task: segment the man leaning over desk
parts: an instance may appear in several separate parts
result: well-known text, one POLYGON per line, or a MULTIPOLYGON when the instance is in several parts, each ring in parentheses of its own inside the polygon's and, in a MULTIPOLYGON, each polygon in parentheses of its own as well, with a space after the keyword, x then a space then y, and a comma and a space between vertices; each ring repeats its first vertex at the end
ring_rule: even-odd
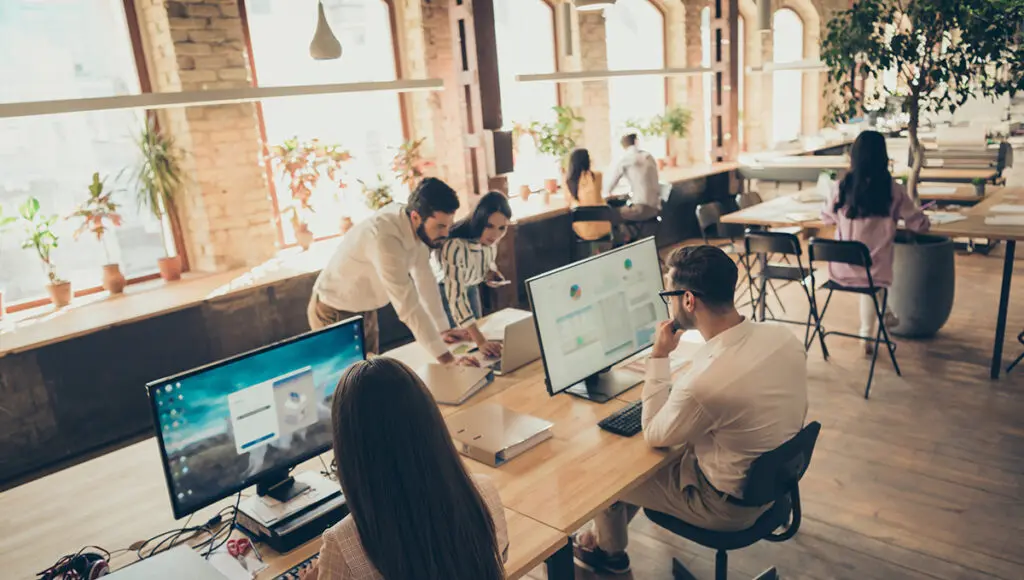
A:
MULTIPOLYGON (((430 251, 441 246, 446 240, 460 204, 456 192, 444 182, 435 178, 426 178, 412 191, 406 204, 393 203, 383 208, 345 234, 331 258, 316 280, 307 313, 311 329, 318 329, 356 315, 363 315, 365 344, 368 354, 380 351, 377 310, 391 303, 401 321, 407 325, 418 342, 441 363, 449 364, 457 361, 444 343, 467 339, 468 335, 463 330, 451 329, 429 260, 430 251)), ((459 364, 475 365, 480 364, 470 357, 460 357, 459 364)))
POLYGON ((802 343, 790 330, 777 323, 756 323, 742 317, 733 304, 738 274, 736 264, 723 251, 710 245, 678 249, 669 259, 668 290, 661 294, 668 303, 672 320, 659 324, 643 387, 643 435, 652 448, 684 445, 682 457, 665 467, 599 515, 588 529, 576 535, 575 558, 580 565, 600 573, 623 574, 631 569, 626 550, 628 524, 641 506, 668 514, 701 528, 719 531, 734 531, 748 528, 771 506, 749 507, 740 504, 747 472, 753 460, 795 436, 804 425, 807 408, 806 357, 802 343), (682 330, 697 329, 705 340, 685 375, 672 384, 668 355, 678 346, 682 330))

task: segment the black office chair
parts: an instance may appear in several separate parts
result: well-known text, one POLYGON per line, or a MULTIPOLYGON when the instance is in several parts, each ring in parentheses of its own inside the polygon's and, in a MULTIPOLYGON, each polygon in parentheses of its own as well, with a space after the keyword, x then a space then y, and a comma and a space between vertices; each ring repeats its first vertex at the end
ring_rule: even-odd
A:
MULTIPOLYGON (((1006 372, 1008 373, 1012 371, 1024 358, 1024 353, 1022 353, 1007 367, 1006 372)), ((1017 336, 1017 340, 1024 345, 1024 330, 1017 336)))
MULTIPOLYGON (((781 542, 791 539, 798 531, 802 516, 798 484, 808 468, 820 429, 820 423, 814 421, 805 426, 797 435, 777 448, 761 456, 753 462, 748 473, 742 500, 735 498, 740 504, 754 507, 774 503, 749 529, 732 532, 721 532, 699 528, 672 516, 649 509, 644 510, 647 517, 655 524, 679 536, 716 551, 715 580, 726 580, 728 573, 728 551, 744 548, 762 540, 781 542), (780 528, 785 528, 779 533, 775 532, 780 528)), ((695 576, 677 559, 673 559, 672 572, 674 580, 696 580, 695 576)), ((773 567, 758 576, 755 580, 773 580, 778 578, 777 570, 773 567)))
MULTIPOLYGON (((799 284, 807 298, 809 311, 806 321, 792 320, 771 317, 775 321, 784 323, 802 325, 806 328, 804 341, 805 349, 809 348, 815 337, 818 336, 823 355, 827 360, 828 352, 820 333, 811 334, 811 329, 819 328, 814 286, 810 272, 802 265, 802 250, 800 242, 796 235, 789 233, 769 231, 748 231, 744 240, 745 252, 748 257, 756 255, 761 266, 757 275, 758 286, 756 301, 752 290, 752 309, 754 319, 764 321, 766 317, 762 306, 766 303, 770 280, 799 284), (772 262, 771 257, 777 254, 785 258, 794 257, 796 264, 787 261, 784 263, 772 262)), ((747 270, 748 285, 754 289, 754 274, 752 268, 747 270)))
MULTIPOLYGON (((842 263, 864 268, 867 274, 868 288, 848 287, 829 280, 820 287, 829 291, 823 307, 818 314, 818 324, 815 330, 824 344, 824 337, 831 334, 873 342, 874 346, 867 384, 864 397, 868 399, 880 343, 885 343, 897 376, 902 376, 895 355, 896 345, 892 342, 885 326, 884 317, 887 308, 888 290, 884 290, 882 302, 878 302, 877 293, 879 288, 875 286, 871 273, 872 262, 869 249, 863 243, 855 241, 842 241, 812 238, 809 245, 809 254, 812 285, 814 284, 814 265, 815 261, 842 263), (871 296, 875 307, 878 329, 874 338, 860 335, 834 331, 824 332, 821 325, 834 292, 838 291, 871 296)), ((824 354, 828 360, 827 349, 824 354)))
POLYGON ((610 228, 609 234, 594 240, 584 240, 577 235, 574 229, 570 232, 573 243, 570 249, 571 260, 576 261, 580 259, 576 253, 580 246, 587 246, 591 251, 595 245, 608 244, 613 248, 620 246, 616 233, 616 225, 618 217, 615 211, 610 206, 577 206, 570 211, 571 224, 602 222, 609 224, 610 228))

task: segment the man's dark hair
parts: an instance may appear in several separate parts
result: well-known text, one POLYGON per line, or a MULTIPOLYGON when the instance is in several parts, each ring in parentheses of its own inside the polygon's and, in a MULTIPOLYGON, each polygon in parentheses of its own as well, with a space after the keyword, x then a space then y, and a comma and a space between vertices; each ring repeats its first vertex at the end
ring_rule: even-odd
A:
POLYGON ((721 249, 710 245, 677 248, 670 256, 667 263, 669 270, 673 290, 689 290, 713 310, 732 305, 738 276, 738 269, 734 261, 721 249))
POLYGON ((625 148, 636 145, 638 137, 636 133, 631 133, 623 136, 620 142, 622 147, 625 148))
POLYGON ((437 178, 429 177, 421 181, 409 196, 406 207, 406 212, 416 211, 425 221, 436 212, 453 214, 458 210, 460 203, 457 194, 448 184, 437 178))

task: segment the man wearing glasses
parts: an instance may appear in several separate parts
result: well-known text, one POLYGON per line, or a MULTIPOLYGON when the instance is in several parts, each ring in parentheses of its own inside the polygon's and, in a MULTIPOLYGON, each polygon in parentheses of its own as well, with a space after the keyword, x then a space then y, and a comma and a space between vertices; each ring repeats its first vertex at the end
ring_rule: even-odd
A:
POLYGON ((807 407, 806 358, 802 342, 788 329, 776 323, 757 323, 747 320, 735 309, 734 296, 738 273, 735 262, 721 250, 711 245, 677 249, 668 260, 667 288, 660 296, 669 305, 670 319, 659 324, 642 391, 642 421, 644 438, 651 447, 685 446, 681 459, 667 466, 596 517, 588 529, 576 535, 575 558, 581 566, 603 574, 625 574, 631 569, 626 551, 628 523, 641 506, 669 514, 698 527, 718 531, 733 531, 749 528, 771 505, 752 507, 741 504, 745 477, 752 461, 795 436, 804 425, 807 407), (682 330, 697 329, 706 341, 687 371, 673 383, 668 356, 678 346, 682 330))

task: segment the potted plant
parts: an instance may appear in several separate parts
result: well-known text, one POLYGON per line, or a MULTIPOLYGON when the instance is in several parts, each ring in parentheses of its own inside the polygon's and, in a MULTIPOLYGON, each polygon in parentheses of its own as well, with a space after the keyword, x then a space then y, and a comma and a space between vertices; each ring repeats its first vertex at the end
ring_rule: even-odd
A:
POLYGON ((976 195, 980 197, 984 197, 985 191, 986 181, 981 178, 974 178, 972 181, 975 191, 976 195))
POLYGON ((22 243, 22 249, 31 249, 35 251, 41 262, 49 282, 46 288, 51 299, 56 308, 61 308, 70 304, 72 297, 72 290, 70 282, 59 277, 56 272, 55 265, 52 260, 52 251, 58 247, 58 237, 52 228, 59 218, 55 215, 44 215, 40 213, 40 201, 34 197, 30 197, 23 203, 19 209, 21 217, 26 226, 26 236, 22 243))
MULTIPOLYGON (((576 141, 581 137, 582 129, 578 126, 585 120, 569 107, 557 106, 552 108, 556 114, 556 121, 547 123, 533 122, 529 128, 529 133, 533 138, 538 152, 549 155, 558 159, 563 173, 565 173, 569 155, 576 147, 576 141)), ((545 189, 550 193, 557 192, 558 180, 554 178, 545 179, 545 189)))
MULTIPOLYGON (((17 217, 13 215, 7 216, 4 212, 3 206, 0 204, 0 253, 2 253, 3 246, 2 241, 2 235, 11 225, 17 221, 17 217)), ((4 288, 0 286, 0 319, 3 318, 5 311, 3 296, 4 288)), ((0 259, 0 264, 2 264, 2 259, 0 259)))
MULTIPOLYGON (((342 169, 344 164, 351 159, 351 153, 337 145, 324 145, 317 139, 301 141, 296 136, 278 145, 268 147, 268 156, 273 166, 287 183, 292 199, 292 204, 287 211, 291 213, 290 219, 298 244, 307 250, 314 237, 308 225, 308 214, 316 213, 311 200, 324 174, 337 187, 339 193, 335 196, 340 202, 340 191, 347 187, 342 169)), ((351 227, 351 221, 343 216, 339 227, 344 232, 351 227)))
POLYGON ((89 188, 89 197, 67 219, 71 220, 76 219, 82 221, 74 233, 74 239, 78 239, 83 233, 88 232, 93 234, 103 247, 106 258, 106 263, 103 267, 102 287, 112 294, 119 294, 123 292, 126 285, 126 280, 116 263, 112 263, 105 237, 108 230, 108 222, 110 227, 120 227, 122 218, 118 212, 118 204, 112 200, 113 191, 104 191, 105 180, 101 180, 98 173, 94 173, 89 188))
POLYGON ((432 162, 423 159, 422 147, 426 139, 422 138, 414 141, 408 141, 399 146, 391 162, 391 169, 397 179, 411 191, 425 175, 425 170, 432 166, 432 162))
POLYGON ((376 184, 371 185, 361 180, 359 180, 367 207, 374 210, 378 210, 392 203, 393 199, 391 192, 391 185, 385 182, 383 177, 378 174, 376 184))
MULTIPOLYGON (((664 114, 656 115, 647 122, 635 119, 627 121, 626 126, 636 130, 646 137, 660 137, 668 139, 674 138, 679 139, 685 138, 693 116, 690 111, 680 106, 672 106, 667 108, 664 114)), ((677 158, 675 154, 669 153, 663 160, 659 160, 659 166, 675 167, 677 163, 677 158)), ((670 152, 672 147, 670 142, 670 152)))
MULTIPOLYGON (((162 221, 166 215, 173 232, 181 232, 180 220, 176 205, 176 201, 184 182, 184 173, 181 166, 181 155, 172 138, 159 130, 153 117, 149 115, 142 129, 137 135, 136 145, 141 155, 141 160, 134 172, 133 180, 140 208, 147 208, 157 220, 162 221)), ((158 259, 158 267, 162 278, 168 282, 180 279, 182 270, 181 255, 175 254, 158 259)))
MULTIPOLYGON (((993 2, 989 0, 907 0, 899 3, 886 0, 858 0, 849 9, 838 11, 828 23, 820 54, 828 69, 828 121, 843 122, 859 114, 859 110, 888 95, 897 96, 896 91, 889 91, 879 79, 885 70, 897 72, 896 87, 907 87, 901 103, 907 118, 911 161, 907 181, 908 192, 917 200, 917 187, 925 153, 918 136, 922 113, 953 112, 973 96, 994 97, 1016 91, 1024 61, 1024 52, 1019 50, 1019 24, 1024 18, 1024 2, 993 2), (862 83, 861 78, 873 78, 878 82, 862 83)), ((943 237, 900 235, 897 239, 893 282, 889 302, 901 323, 892 332, 904 336, 927 336, 933 334, 946 322, 952 307, 955 272, 952 240, 943 237)))

